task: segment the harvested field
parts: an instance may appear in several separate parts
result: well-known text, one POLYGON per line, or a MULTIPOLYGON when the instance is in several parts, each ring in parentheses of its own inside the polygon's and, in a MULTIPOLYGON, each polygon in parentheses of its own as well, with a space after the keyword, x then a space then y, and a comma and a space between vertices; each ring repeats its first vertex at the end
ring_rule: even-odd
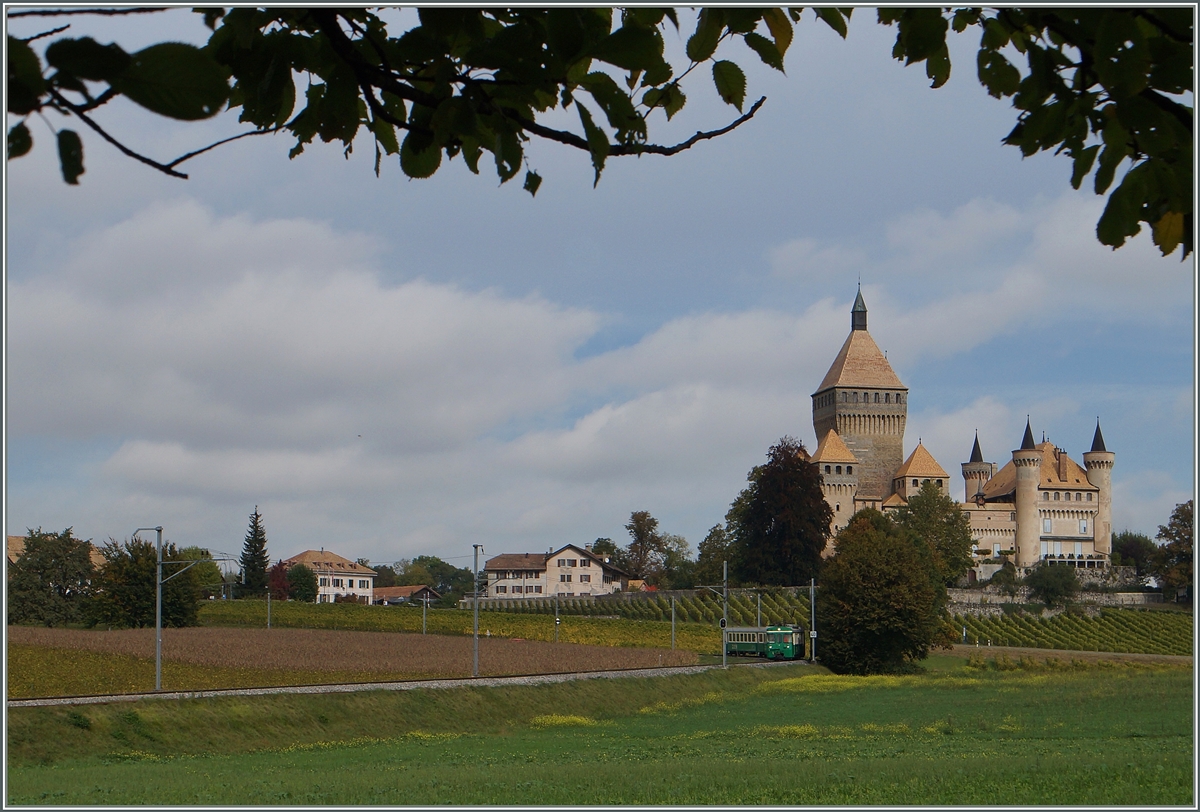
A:
MULTIPOLYGON (((163 634, 163 661, 202 666, 282 671, 388 674, 396 679, 470 676, 473 656, 471 638, 452 636, 303 629, 200 628, 166 629, 163 634)), ((564 643, 559 644, 515 639, 480 638, 480 674, 503 675, 634 668, 694 664, 697 654, 680 650, 617 648, 564 643)), ((8 627, 9 644, 84 651, 144 658, 154 658, 154 629, 103 631, 15 626, 8 627)))

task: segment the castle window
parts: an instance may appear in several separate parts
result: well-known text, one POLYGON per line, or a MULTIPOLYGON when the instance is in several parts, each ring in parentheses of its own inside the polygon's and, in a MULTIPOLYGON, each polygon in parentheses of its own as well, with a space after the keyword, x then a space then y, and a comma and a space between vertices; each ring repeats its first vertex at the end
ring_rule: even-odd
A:
POLYGON ((1087 519, 1080 519, 1079 522, 1079 534, 1085 534, 1088 532, 1087 525, 1087 519))
POLYGON ((1060 498, 1060 493, 1055 491, 1054 496, 1054 500, 1059 502, 1060 498))
POLYGON ((1015 522, 1016 520, 1016 513, 1011 511, 1010 515, 1010 519, 1008 520, 1015 522))
POLYGON ((846 469, 846 473, 848 474, 852 474, 853 472, 852 466, 847 466, 846 469))
POLYGON ((919 486, 918 480, 917 479, 913 479, 912 481, 912 485, 914 488, 919 486))
POLYGON ((939 479, 935 481, 938 488, 942 488, 943 486, 943 480, 939 479))
POLYGON ((842 473, 842 466, 838 465, 840 466, 836 466, 836 471, 837 475, 842 473))
POLYGON ((884 401, 885 403, 889 403, 891 402, 891 398, 890 393, 885 393, 884 397, 884 401))
POLYGON ((826 474, 830 474, 831 472, 831 466, 827 465, 826 465, 824 469, 826 474))
POLYGON ((1044 492, 1043 495, 1044 500, 1049 500, 1051 497, 1049 492, 1044 492))
POLYGON ((1075 501, 1081 501, 1082 499, 1082 494, 1080 493, 1076 493, 1075 496, 1075 501))
POLYGON ((875 404, 880 402, 880 398, 879 393, 875 393, 874 396, 874 400, 875 404))
POLYGON ((1043 521, 1043 533, 1048 534, 1052 532, 1052 520, 1049 518, 1045 518, 1043 521))
POLYGON ((1083 554, 1083 542, 1075 542, 1074 546, 1075 548, 1075 554, 1076 558, 1082 558, 1083 554))
POLYGON ((835 512, 840 512, 840 503, 837 503, 835 506, 835 512))

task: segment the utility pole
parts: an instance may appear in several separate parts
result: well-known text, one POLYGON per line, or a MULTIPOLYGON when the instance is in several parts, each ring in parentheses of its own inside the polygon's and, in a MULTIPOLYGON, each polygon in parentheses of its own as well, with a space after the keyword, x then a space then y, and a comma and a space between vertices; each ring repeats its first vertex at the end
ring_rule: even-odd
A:
POLYGON ((423 610, 422 619, 422 635, 426 634, 426 617, 429 597, 427 593, 422 599, 423 610))
POLYGON ((726 641, 727 637, 728 609, 728 564, 726 560, 723 564, 723 588, 722 592, 723 600, 723 613, 721 626, 722 648, 722 667, 727 669, 727 645, 726 641))
POLYGON ((757 595, 757 627, 761 628, 762 624, 761 619, 761 591, 757 595))
POLYGON ((270 629, 271 627, 271 589, 268 583, 267 592, 267 628, 270 629))
POLYGON ((554 642, 557 643, 559 638, 559 626, 560 622, 559 613, 559 593, 556 592, 554 597, 555 603, 555 617, 554 638, 554 642))
POLYGON ((810 641, 811 645, 810 652, 810 658, 811 662, 815 663, 816 657, 816 647, 817 635, 815 621, 815 578, 810 579, 810 641))
POLYGON ((672 594, 671 601, 671 647, 674 651, 676 643, 676 625, 675 627, 676 620, 675 605, 676 597, 672 594))
POLYGON ((474 553, 473 558, 473 607, 474 611, 473 630, 474 644, 473 677, 479 677, 479 638, 478 634, 479 618, 479 609, 478 570, 478 554, 483 545, 479 544, 473 544, 474 553))

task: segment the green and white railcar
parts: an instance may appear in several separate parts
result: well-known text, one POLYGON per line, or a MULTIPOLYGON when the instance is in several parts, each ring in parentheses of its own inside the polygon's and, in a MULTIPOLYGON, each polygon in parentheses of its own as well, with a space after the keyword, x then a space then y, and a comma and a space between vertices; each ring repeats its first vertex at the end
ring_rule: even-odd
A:
POLYGON ((726 630, 726 654, 732 656, 751 656, 764 657, 770 660, 781 659, 791 660, 808 658, 810 654, 808 633, 803 627, 794 625, 774 625, 763 627, 731 627, 726 630))

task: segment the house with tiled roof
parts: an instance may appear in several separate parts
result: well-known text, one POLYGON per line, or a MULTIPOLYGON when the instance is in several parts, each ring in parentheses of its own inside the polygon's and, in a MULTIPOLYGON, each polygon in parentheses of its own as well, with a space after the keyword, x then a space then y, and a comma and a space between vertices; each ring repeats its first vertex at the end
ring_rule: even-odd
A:
POLYGON ((609 594, 628 590, 629 582, 628 574, 612 564, 610 560, 593 552, 589 545, 580 546, 569 544, 546 553, 508 553, 495 556, 487 560, 484 565, 487 581, 486 598, 533 598, 558 596, 565 597, 583 597, 609 594))
POLYGON ((440 593, 426 585, 407 585, 405 586, 377 587, 373 591, 373 603, 377 605, 403 605, 427 603, 431 604, 441 598, 440 593))
MULTIPOLYGON (((6 552, 8 563, 13 564, 24 554, 27 538, 26 536, 6 535, 6 552)), ((105 564, 105 559, 99 548, 89 542, 89 555, 94 568, 99 569, 105 564)))
MULTIPOLYGON (((1023 571, 1043 560, 1088 569, 1106 568, 1111 549, 1111 469, 1116 457, 1106 449, 1098 421, 1091 450, 1084 453, 1082 466, 1047 439, 1036 444, 1028 421, 1021 446, 1003 468, 984 460, 977 433, 968 462, 961 464, 966 488, 962 508, 968 515, 978 561, 1006 555, 1023 571)), ((838 533, 858 509, 873 508, 885 511, 900 509, 928 482, 950 495, 950 476, 920 441, 906 459, 902 456, 909 393, 867 330, 867 310, 860 288, 851 311, 851 331, 812 398, 813 424, 819 446, 811 458, 822 474, 824 496, 833 513, 832 533, 838 533)), ((837 542, 833 538, 825 553, 832 553, 837 542)))
POLYGON ((353 598, 359 602, 368 604, 373 603, 375 571, 356 562, 321 548, 317 551, 307 550, 282 562, 288 567, 303 564, 313 571, 317 577, 318 587, 317 603, 332 603, 339 598, 343 600, 353 598))

